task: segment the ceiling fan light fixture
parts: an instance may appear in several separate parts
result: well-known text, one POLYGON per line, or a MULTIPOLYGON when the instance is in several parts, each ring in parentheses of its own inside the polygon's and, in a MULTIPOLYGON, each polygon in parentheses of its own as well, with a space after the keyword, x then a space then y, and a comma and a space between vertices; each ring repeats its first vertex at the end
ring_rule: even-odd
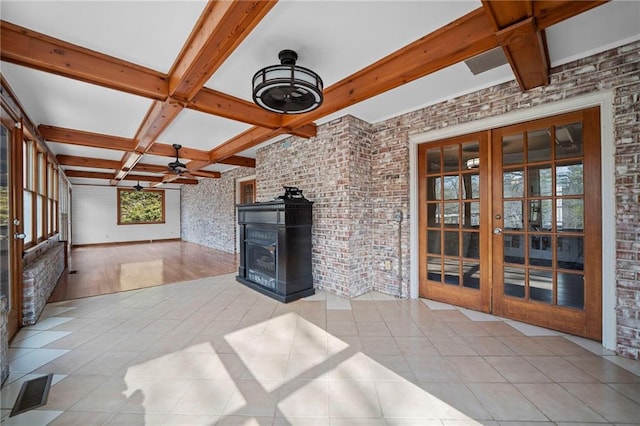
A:
POLYGON ((141 186, 139 180, 138 183, 134 186, 133 187, 134 190, 140 192, 138 191, 142 191, 144 188, 145 187, 141 186))
POLYGON ((252 79, 253 97, 255 103, 266 110, 282 114, 297 114, 309 112, 319 107, 323 101, 323 83, 321 78, 312 70, 296 65, 297 53, 292 50, 283 50, 278 54, 281 64, 266 67, 258 71, 252 79))
POLYGON ((172 172, 179 175, 186 172, 187 170, 187 166, 179 160, 179 150, 183 147, 179 144, 172 144, 173 147, 176 151, 176 157, 175 161, 168 163, 168 166, 171 172, 172 172))

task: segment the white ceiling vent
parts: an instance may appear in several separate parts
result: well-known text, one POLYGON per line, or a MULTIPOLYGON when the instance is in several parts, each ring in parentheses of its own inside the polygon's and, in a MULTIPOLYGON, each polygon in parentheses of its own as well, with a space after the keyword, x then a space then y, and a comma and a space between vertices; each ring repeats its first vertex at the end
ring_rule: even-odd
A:
POLYGON ((464 61, 467 66, 474 75, 476 75, 498 67, 507 64, 507 59, 501 47, 498 47, 464 61))

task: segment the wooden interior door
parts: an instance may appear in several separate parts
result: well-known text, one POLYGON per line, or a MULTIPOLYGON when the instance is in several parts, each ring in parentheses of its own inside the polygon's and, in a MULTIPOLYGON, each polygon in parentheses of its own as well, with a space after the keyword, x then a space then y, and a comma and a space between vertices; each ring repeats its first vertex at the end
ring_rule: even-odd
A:
POLYGON ((601 234, 601 177, 599 108, 586 110, 498 129, 493 132, 492 144, 494 148, 492 185, 493 191, 493 233, 492 242, 494 263, 493 274, 493 312, 498 315, 598 340, 602 335, 601 234))
POLYGON ((490 199, 487 132, 482 132, 419 146, 419 161, 420 247, 420 296, 485 312, 490 310, 490 275, 489 217, 490 199))
POLYGON ((240 182, 240 204, 247 204, 255 202, 256 194, 256 180, 252 180, 240 182))

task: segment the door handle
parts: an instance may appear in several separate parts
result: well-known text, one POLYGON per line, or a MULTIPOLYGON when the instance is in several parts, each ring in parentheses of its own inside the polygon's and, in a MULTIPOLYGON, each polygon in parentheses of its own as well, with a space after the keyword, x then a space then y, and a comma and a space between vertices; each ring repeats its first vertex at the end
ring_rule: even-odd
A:
POLYGON ((495 235, 499 235, 502 234, 503 230, 503 229, 499 227, 495 227, 497 228, 494 228, 493 232, 495 235))
POLYGON ((17 240, 20 239, 24 240, 26 238, 26 234, 24 233, 15 233, 13 238, 17 240))

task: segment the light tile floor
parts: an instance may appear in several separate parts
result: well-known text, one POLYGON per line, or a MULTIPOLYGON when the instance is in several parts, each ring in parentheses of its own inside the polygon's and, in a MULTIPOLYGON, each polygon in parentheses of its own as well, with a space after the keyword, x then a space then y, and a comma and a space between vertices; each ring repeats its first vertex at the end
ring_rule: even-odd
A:
POLYGON ((281 304, 235 282, 234 274, 48 305, 38 325, 23 329, 10 348, 10 377, 2 392, 2 425, 383 425, 531 425, 640 424, 640 363, 615 356, 594 342, 428 300, 401 300, 374 292, 350 301, 323 292, 290 304, 281 304), (46 406, 9 418, 9 413, 23 381, 53 372, 54 379, 46 406))

